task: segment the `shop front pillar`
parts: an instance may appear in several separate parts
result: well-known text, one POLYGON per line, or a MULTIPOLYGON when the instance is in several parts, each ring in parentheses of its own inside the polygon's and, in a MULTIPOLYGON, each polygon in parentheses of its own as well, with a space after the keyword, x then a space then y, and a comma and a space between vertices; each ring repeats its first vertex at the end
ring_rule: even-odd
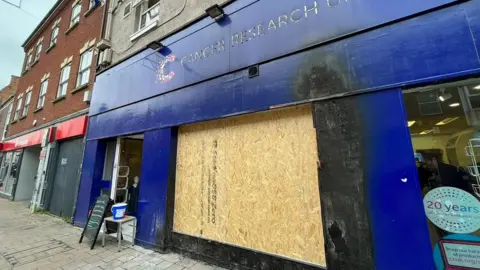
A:
POLYGON ((167 128, 165 129, 151 131, 144 134, 144 142, 142 156, 142 164, 137 216, 138 220, 138 224, 136 238, 136 244, 156 249, 161 251, 169 247, 170 235, 173 225, 173 216, 174 190, 177 138, 177 128, 167 128))
POLYGON ((83 227, 88 219, 88 212, 94 201, 100 194, 100 191, 102 187, 102 176, 105 158, 106 144, 97 140, 87 141, 85 145, 84 162, 83 160, 82 173, 78 193, 76 208, 74 215, 74 224, 83 227))

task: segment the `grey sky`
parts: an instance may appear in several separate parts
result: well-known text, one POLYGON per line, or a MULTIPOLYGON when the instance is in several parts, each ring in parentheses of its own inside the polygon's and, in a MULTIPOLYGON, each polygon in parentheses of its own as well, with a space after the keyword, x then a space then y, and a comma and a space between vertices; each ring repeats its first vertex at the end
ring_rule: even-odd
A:
POLYGON ((7 85, 10 81, 10 76, 15 75, 19 76, 21 72, 24 56, 24 52, 21 46, 25 40, 38 24, 57 0, 22 0, 22 11, 4 2, 5 1, 18 5, 20 0, 0 0, 0 89, 7 85))

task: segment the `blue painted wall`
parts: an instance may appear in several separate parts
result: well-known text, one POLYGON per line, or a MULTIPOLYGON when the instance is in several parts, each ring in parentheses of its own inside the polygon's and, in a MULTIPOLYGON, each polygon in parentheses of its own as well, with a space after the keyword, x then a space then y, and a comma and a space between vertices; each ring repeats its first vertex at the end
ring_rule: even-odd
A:
POLYGON ((194 122, 222 117, 245 112, 263 110, 276 105, 361 91, 380 90, 417 83, 429 82, 478 73, 480 68, 477 43, 480 38, 480 19, 476 14, 480 13, 480 6, 470 1, 394 24, 366 33, 276 60, 260 64, 260 76, 249 80, 246 70, 242 70, 178 90, 173 91, 103 113, 98 113, 121 105, 139 98, 144 98, 162 92, 158 89, 175 82, 164 84, 155 81, 155 76, 139 60, 116 71, 116 67, 100 75, 97 81, 92 102, 88 139, 95 139, 194 122), (118 89, 116 97, 112 97, 110 89, 118 89), (317 82, 312 85, 311 77, 317 82))
MULTIPOLYGON (((316 99, 337 97, 358 92, 389 89, 479 74, 480 6, 476 0, 447 7, 339 40, 330 41, 333 38, 361 30, 454 1, 397 1, 387 4, 383 1, 336 1, 337 7, 319 7, 318 16, 304 19, 234 47, 229 42, 223 52, 181 67, 180 62, 184 55, 197 51, 224 38, 231 43, 231 34, 242 29, 248 30, 260 22, 267 23, 270 18, 291 12, 304 5, 311 6, 313 1, 272 1, 239 1, 226 8, 229 19, 220 25, 206 19, 163 42, 178 60, 167 65, 167 70, 176 72, 174 79, 167 83, 161 83, 156 76, 158 64, 164 57, 147 49, 97 77, 92 101, 87 138, 92 143, 99 139, 135 133, 146 132, 145 137, 141 192, 143 200, 138 209, 146 216, 140 223, 138 240, 153 244, 158 238, 153 227, 165 228, 164 222, 166 162, 170 150, 160 150, 168 144, 168 127, 249 112, 268 109, 272 106, 316 99), (260 76, 249 79, 244 67, 260 62, 260 76), (152 179, 157 181, 145 180, 145 173, 152 179), (298 51, 312 45, 311 50, 298 51), (285 57, 274 59, 287 53, 293 53, 285 57)), ((401 269, 430 269, 431 255, 420 196, 416 186, 413 156, 400 94, 397 90, 384 94, 361 96, 365 130, 366 160, 376 160, 366 165, 369 182, 368 187, 377 269, 388 269, 392 262, 401 269), (408 259, 413 255, 426 259, 419 262, 408 259), (395 163, 381 157, 390 156, 395 152, 395 163), (406 183, 398 182, 403 176, 412 181, 406 183)), ((95 170, 97 146, 87 144, 84 168, 79 198, 91 198, 92 180, 86 179, 95 170)), ((87 205, 80 199, 76 219, 85 220, 87 205)))
MULTIPOLYGON (((324 42, 389 22, 445 4, 455 2, 454 0, 413 0, 391 1, 387 4, 382 0, 349 1, 345 0, 316 1, 312 0, 286 1, 271 0, 255 1, 238 1, 226 8, 227 20, 220 24, 215 23, 208 17, 189 30, 162 41, 168 48, 170 55, 176 55, 176 61, 168 64, 165 73, 175 72, 174 78, 167 83, 160 82, 157 77, 157 68, 163 56, 149 49, 97 77, 94 89, 90 112, 93 115, 160 94, 240 69, 324 42), (190 54, 199 53, 206 48, 203 59, 192 62, 185 61, 190 54), (116 95, 111 95, 110 89, 115 89, 116 95), (238 34, 243 32, 244 36, 240 39, 238 34), (224 45, 218 45, 221 40, 224 45)), ((372 43, 369 39, 365 44, 373 48, 372 43)), ((422 23, 432 24, 428 20, 422 23)), ((382 36, 387 33, 382 31, 382 36)), ((289 70, 295 70, 292 66, 289 70)))
POLYGON ((91 208, 96 198, 100 195, 100 191, 102 187, 106 181, 101 181, 102 177, 105 157, 106 147, 105 143, 96 140, 94 141, 87 141, 85 147, 84 159, 82 167, 82 173, 79 187, 76 211, 74 217, 74 224, 83 227, 87 220, 88 212, 91 208))
POLYGON ((369 206, 374 247, 375 269, 400 270, 408 269, 415 270, 434 270, 433 253, 430 243, 427 221, 423 208, 422 194, 417 175, 411 139, 408 128, 401 89, 356 96, 357 103, 360 107, 362 127, 363 163, 364 177, 367 181, 367 199, 369 206), (407 183, 401 180, 407 178, 407 183))
POLYGON ((167 236, 166 231, 169 225, 167 222, 167 214, 168 184, 175 170, 175 162, 173 158, 176 156, 176 141, 177 137, 175 129, 167 128, 165 129, 152 131, 144 133, 141 176, 137 217, 138 215, 138 226, 136 238, 136 242, 142 245, 163 248, 167 236))

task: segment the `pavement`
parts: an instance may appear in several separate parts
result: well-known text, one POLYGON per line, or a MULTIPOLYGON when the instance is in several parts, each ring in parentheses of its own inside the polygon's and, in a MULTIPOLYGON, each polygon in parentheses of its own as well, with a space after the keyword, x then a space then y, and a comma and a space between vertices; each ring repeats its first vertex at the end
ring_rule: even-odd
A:
POLYGON ((92 269, 112 269, 116 270, 129 269, 208 270, 220 270, 221 268, 205 264, 174 253, 162 254, 136 246, 132 247, 126 241, 119 253, 116 240, 113 236, 108 237, 104 249, 98 239, 94 249, 90 251, 88 238, 82 244, 78 243, 82 229, 71 225, 59 218, 46 214, 30 214, 26 205, 21 203, 13 202, 0 198, 0 269, 13 269, 17 270, 32 269, 60 269, 64 270, 71 269, 79 269, 83 270, 92 269))

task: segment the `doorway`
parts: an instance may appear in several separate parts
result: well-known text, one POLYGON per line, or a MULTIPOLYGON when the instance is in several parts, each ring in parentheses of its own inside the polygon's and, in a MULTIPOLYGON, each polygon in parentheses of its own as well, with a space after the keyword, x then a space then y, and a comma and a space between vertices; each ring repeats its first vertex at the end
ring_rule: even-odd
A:
POLYGON ((42 147, 30 147, 24 149, 23 158, 22 156, 18 180, 15 188, 14 201, 31 201, 36 182, 40 155, 42 147))
MULTIPOLYGON (((138 207, 139 192, 141 183, 141 172, 143 145, 143 134, 117 138, 114 154, 112 151, 112 144, 107 145, 107 151, 105 160, 104 175, 103 179, 107 179, 109 174, 111 177, 111 182, 110 197, 114 199, 115 203, 127 203, 127 215, 136 216, 138 207)), ((123 236, 126 241, 133 242, 133 227, 131 223, 122 224, 122 230, 123 236)))
POLYGON ((21 160, 22 150, 8 152, 3 155, 2 162, 0 168, 0 193, 10 196, 12 196, 14 185, 18 178, 19 169, 21 160))
POLYGON ((418 192, 422 194, 431 245, 434 252, 433 258, 438 269, 480 269, 480 255, 475 251, 480 244, 480 170, 479 166, 480 152, 480 81, 470 80, 403 91, 403 95, 407 119, 407 125, 410 133, 415 162, 417 166, 418 192))
POLYGON ((56 163, 55 174, 53 182, 53 186, 49 206, 49 212, 57 216, 71 218, 73 214, 74 205, 79 178, 79 173, 82 160, 83 148, 83 138, 60 142, 58 146, 59 148, 56 163))

